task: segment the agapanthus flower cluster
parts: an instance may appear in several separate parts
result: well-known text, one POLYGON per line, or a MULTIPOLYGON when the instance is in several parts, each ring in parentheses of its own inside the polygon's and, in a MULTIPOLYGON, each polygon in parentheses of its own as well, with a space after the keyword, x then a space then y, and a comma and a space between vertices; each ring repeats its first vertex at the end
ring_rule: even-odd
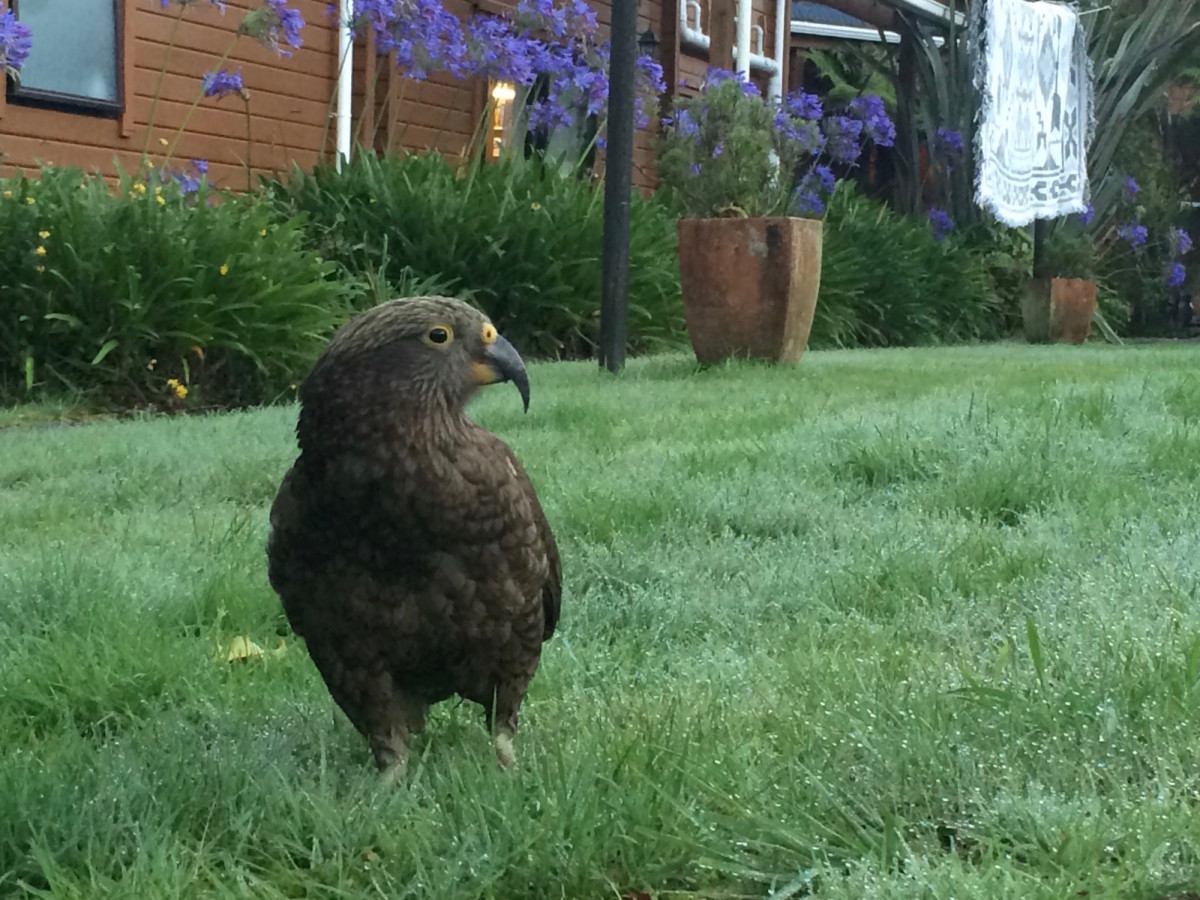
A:
POLYGON ((879 97, 863 96, 836 110, 826 110, 819 98, 798 89, 774 104, 768 104, 757 87, 743 75, 720 69, 710 69, 696 96, 676 98, 673 114, 663 118, 664 133, 659 165, 660 181, 679 196, 689 216, 706 217, 732 214, 822 216, 836 185, 835 165, 855 165, 867 142, 889 147, 895 141, 895 128, 879 97))
POLYGON ((282 48, 280 38, 294 49, 302 45, 301 32, 305 23, 299 11, 288 6, 288 0, 265 0, 264 5, 248 12, 239 27, 239 32, 253 37, 262 45, 284 57, 291 57, 291 52, 282 48))
MULTIPOLYGON (((529 106, 531 127, 570 126, 577 115, 596 116, 606 108, 608 99, 608 47, 595 41, 598 24, 594 10, 585 0, 521 0, 510 14, 475 13, 465 23, 442 7, 441 0, 353 0, 350 26, 358 35, 372 30, 379 51, 393 54, 403 76, 419 80, 441 71, 459 79, 475 76, 530 88, 541 78, 549 88, 529 106)), ((647 56, 637 61, 637 91, 634 108, 638 127, 647 125, 646 101, 665 90, 661 66, 647 56)), ((336 19, 337 3, 328 9, 336 19)))
POLYGON ((204 97, 220 98, 230 94, 235 94, 245 97, 245 91, 240 68, 235 71, 221 69, 206 73, 202 78, 202 89, 204 97))
POLYGON ((1182 229, 1174 229, 1170 237, 1172 254, 1174 256, 1183 256, 1190 252, 1193 245, 1192 240, 1188 232, 1182 229))
POLYGON ((1119 238, 1129 243, 1132 248, 1137 248, 1146 244, 1148 237, 1148 230, 1146 226, 1138 223, 1130 223, 1119 228, 1117 234, 1119 238))
POLYGON ((862 132, 874 143, 879 146, 893 146, 896 135, 895 126, 887 113, 882 99, 876 95, 863 95, 853 99, 847 106, 848 115, 862 123, 862 132))
POLYGON ((1167 287, 1173 289, 1181 287, 1185 283, 1186 277, 1186 271, 1184 266, 1179 261, 1174 261, 1168 266, 1166 280, 1167 287))
POLYGON ((19 79, 19 71, 32 50, 32 32, 28 27, 16 19, 15 15, 11 9, 4 9, 0 16, 0 76, 6 73, 19 79))
MULTIPOLYGON (((164 203, 162 188, 173 183, 185 197, 197 193, 202 185, 211 185, 208 176, 209 166, 206 159, 194 159, 188 169, 173 170, 161 169, 148 169, 143 176, 145 183, 155 189, 155 195, 160 203, 164 203)), ((144 192, 135 185, 135 191, 144 192)))
POLYGON ((943 126, 936 129, 934 143, 935 152, 940 156, 951 159, 961 156, 964 148, 963 138, 958 131, 943 126))
POLYGON ((954 229, 954 222, 952 217, 945 211, 936 207, 930 207, 927 212, 928 219, 932 227, 935 240, 939 242, 945 239, 954 229))

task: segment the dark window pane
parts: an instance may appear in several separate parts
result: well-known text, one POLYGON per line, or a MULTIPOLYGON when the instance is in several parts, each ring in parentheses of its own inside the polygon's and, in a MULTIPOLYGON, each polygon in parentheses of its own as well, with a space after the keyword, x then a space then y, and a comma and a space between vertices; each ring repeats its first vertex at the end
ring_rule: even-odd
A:
POLYGON ((52 92, 58 94, 111 103, 119 102, 117 47, 117 20, 114 3, 109 0, 19 0, 16 10, 19 20, 32 29, 33 48, 21 71, 20 85, 21 91, 52 92))

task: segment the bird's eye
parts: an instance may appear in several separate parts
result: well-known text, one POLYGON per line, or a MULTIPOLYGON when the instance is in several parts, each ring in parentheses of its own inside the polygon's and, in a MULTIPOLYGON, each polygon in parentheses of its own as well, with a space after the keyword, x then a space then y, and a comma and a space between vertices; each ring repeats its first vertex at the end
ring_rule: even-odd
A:
POLYGON ((430 329, 427 334, 427 341, 432 344, 440 345, 445 344, 452 339, 452 331, 450 327, 445 325, 437 325, 430 329))

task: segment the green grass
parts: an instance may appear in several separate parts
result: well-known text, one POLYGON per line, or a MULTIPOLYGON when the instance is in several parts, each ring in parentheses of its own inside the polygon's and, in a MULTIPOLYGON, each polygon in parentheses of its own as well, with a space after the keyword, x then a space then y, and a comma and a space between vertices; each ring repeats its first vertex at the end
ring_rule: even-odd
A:
POLYGON ((792 370, 740 364, 701 372, 684 356, 639 360, 617 381, 587 363, 533 365, 529 416, 510 387, 488 389, 473 414, 510 441, 531 472, 561 542, 565 572, 564 616, 523 710, 516 772, 499 774, 476 708, 443 704, 415 749, 413 787, 388 793, 378 787, 365 744, 334 708, 304 650, 289 634, 264 572, 265 511, 294 452, 294 407, 230 415, 0 430, 0 897, 508 898, 739 897, 905 898, 1165 898, 1200 889, 1200 380, 1194 348, 1003 347, 810 353, 792 370), (268 650, 264 658, 228 663, 223 651, 241 634, 268 650))

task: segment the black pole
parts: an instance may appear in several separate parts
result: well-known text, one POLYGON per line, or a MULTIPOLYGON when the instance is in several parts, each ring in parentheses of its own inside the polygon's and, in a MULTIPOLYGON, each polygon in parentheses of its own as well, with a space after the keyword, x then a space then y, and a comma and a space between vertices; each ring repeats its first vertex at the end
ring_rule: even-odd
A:
POLYGON ((1036 279, 1048 277, 1046 254, 1046 246, 1048 227, 1047 220, 1035 218, 1033 234, 1033 249, 1032 276, 1036 279))
POLYGON ((634 90, 637 31, 637 0, 612 0, 611 44, 602 253, 602 284, 599 362, 612 373, 619 372, 625 365, 627 331, 630 218, 634 124, 634 90))

